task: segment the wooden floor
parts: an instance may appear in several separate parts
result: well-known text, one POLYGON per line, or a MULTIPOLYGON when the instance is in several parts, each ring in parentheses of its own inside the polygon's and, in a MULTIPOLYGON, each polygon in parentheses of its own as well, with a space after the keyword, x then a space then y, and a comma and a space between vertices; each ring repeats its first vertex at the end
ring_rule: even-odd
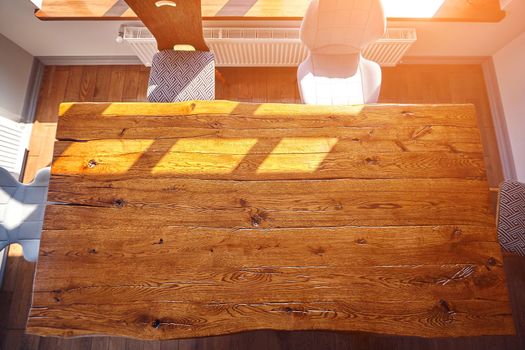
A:
MULTIPOLYGON (((15 246, 10 249, 4 284, 0 296, 0 349, 220 349, 271 349, 303 349, 308 348, 333 349, 525 349, 525 258, 507 257, 505 261, 514 313, 519 334, 515 337, 495 337, 431 340, 403 337, 388 337, 322 332, 298 332, 294 333, 263 331, 200 339, 162 342, 143 342, 129 339, 104 337, 69 339, 41 338, 24 334, 35 265, 27 262, 21 256, 20 248, 15 246)), ((145 99, 148 69, 137 66, 62 66, 46 68, 40 95, 24 180, 31 181, 37 169, 50 165, 56 125, 58 103, 66 101, 141 101, 145 99)), ((394 68, 383 69, 383 84, 380 102, 397 103, 475 103, 481 130, 490 187, 496 187, 503 178, 481 66, 475 65, 401 65, 394 68)), ((253 102, 300 102, 293 68, 230 68, 220 69, 225 82, 217 82, 217 98, 253 102)))

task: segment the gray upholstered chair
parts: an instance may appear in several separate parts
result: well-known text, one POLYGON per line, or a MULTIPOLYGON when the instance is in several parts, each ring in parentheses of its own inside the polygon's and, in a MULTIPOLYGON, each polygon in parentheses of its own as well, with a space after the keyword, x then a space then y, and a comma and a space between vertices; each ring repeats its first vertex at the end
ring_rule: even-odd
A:
POLYGON ((500 189, 498 212, 498 235, 501 246, 507 251, 525 256, 525 184, 515 181, 506 181, 501 184, 500 189))
POLYGON ((206 51, 186 51, 162 50, 154 55, 151 68, 147 94, 149 102, 179 102, 193 100, 215 100, 215 66, 213 53, 206 51))
POLYGON ((29 184, 21 184, 8 172, 4 169, 0 167, 0 251, 12 243, 19 243, 23 248, 23 253, 26 260, 33 262, 37 261, 46 202, 50 175, 50 168, 43 168, 37 174, 33 182, 29 184))

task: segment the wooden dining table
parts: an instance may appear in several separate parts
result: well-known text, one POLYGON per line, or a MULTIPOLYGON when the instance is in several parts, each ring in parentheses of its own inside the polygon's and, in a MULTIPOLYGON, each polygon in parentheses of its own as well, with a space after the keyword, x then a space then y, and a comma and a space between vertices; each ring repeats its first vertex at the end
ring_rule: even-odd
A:
MULTIPOLYGON (((501 9, 500 0, 382 0, 386 15, 390 21, 436 21, 459 22, 500 22, 505 16, 505 12, 501 9)), ((211 21, 236 20, 302 20, 310 0, 201 0, 203 19, 211 21)), ((137 16, 126 4, 125 0, 42 0, 39 9, 36 13, 36 17, 42 20, 138 20, 137 16)))
POLYGON ((116 335, 145 339, 166 339, 208 336, 262 329, 283 330, 329 330, 429 337, 448 337, 515 334, 501 254, 490 206, 483 151, 473 105, 393 105, 311 106, 287 104, 250 104, 228 101, 193 101, 181 103, 69 103, 61 104, 48 199, 27 332, 47 336, 116 335))

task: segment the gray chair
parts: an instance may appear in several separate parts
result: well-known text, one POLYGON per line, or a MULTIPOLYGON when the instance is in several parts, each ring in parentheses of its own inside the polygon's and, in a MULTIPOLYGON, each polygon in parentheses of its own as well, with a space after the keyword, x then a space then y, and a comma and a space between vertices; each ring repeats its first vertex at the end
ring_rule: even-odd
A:
POLYGON ((498 237, 501 245, 506 251, 525 256, 525 184, 515 181, 506 181, 501 184, 500 188, 498 212, 498 237))
POLYGON ((48 187, 50 176, 50 168, 43 168, 37 174, 33 182, 29 184, 23 184, 19 182, 8 172, 4 169, 0 167, 0 252, 9 245, 13 243, 19 243, 23 248, 23 254, 25 259, 31 262, 35 262, 38 257, 39 248, 45 208, 47 200, 48 187))
POLYGON ((206 51, 186 51, 162 50, 154 55, 149 79, 147 96, 150 102, 179 102, 193 100, 215 100, 215 66, 213 53, 206 51))

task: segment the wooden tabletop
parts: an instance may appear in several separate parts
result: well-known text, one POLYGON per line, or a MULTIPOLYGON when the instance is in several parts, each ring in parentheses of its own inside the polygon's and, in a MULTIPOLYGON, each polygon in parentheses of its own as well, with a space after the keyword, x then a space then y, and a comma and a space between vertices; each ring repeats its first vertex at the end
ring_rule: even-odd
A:
MULTIPOLYGON (((390 20, 417 20, 450 21, 498 22, 506 15, 501 9, 499 0, 383 0, 386 13, 390 20)), ((202 0, 202 10, 203 20, 301 20, 306 10, 309 0, 202 0)), ((43 0, 40 10, 36 12, 36 16, 43 20, 137 20, 137 16, 129 9, 124 0, 43 0)))
POLYGON ((35 334, 64 336, 111 334, 147 339, 165 339, 216 335, 256 329, 299 330, 317 329, 437 337, 513 334, 514 330, 501 256, 490 206, 480 137, 473 105, 389 105, 326 107, 213 101, 170 104, 128 103, 85 103, 61 105, 46 215, 27 331, 35 334))

